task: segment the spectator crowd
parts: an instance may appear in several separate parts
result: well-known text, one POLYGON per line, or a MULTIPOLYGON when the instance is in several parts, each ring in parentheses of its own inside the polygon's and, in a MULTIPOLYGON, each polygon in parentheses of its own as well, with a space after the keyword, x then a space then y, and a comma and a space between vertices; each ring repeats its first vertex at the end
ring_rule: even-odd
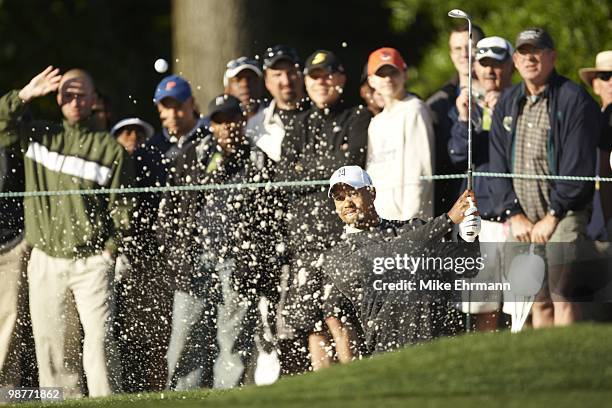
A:
POLYGON ((610 176, 612 81, 612 50, 597 54, 595 67, 579 70, 586 88, 566 78, 554 68, 558 57, 553 38, 541 27, 520 31, 514 43, 473 26, 472 116, 468 117, 468 26, 458 26, 449 34, 449 54, 457 73, 426 101, 406 89, 407 65, 399 50, 383 47, 369 54, 360 81, 361 106, 345 104, 347 76, 343 62, 330 50, 317 50, 303 61, 291 46, 269 47, 261 58, 240 57, 227 63, 220 94, 210 101, 196 101, 188 79, 175 74, 164 77, 152 93, 162 129, 133 116, 109 124, 109 100, 96 92, 94 79, 81 68, 62 73, 51 65, 22 87, 0 97, 0 192, 27 192, 25 197, 0 196, 0 386, 63 387, 67 396, 104 396, 119 392, 193 389, 269 383, 280 377, 315 370, 438 337, 462 333, 467 330, 498 330, 516 305, 495 291, 487 299, 451 299, 410 308, 375 298, 354 282, 363 262, 394 236, 417 242, 431 242, 445 252, 445 234, 464 218, 468 198, 476 202, 482 222, 478 243, 460 233, 448 239, 468 243, 469 250, 486 254, 486 266, 472 281, 501 283, 514 256, 537 248, 548 265, 548 276, 530 311, 533 328, 571 324, 589 316, 580 303, 557 287, 553 272, 580 259, 579 242, 606 242, 612 233, 612 184, 540 178, 476 177, 473 192, 466 193, 465 179, 434 179, 428 176, 464 173, 468 163, 468 121, 472 121, 475 171, 550 176, 610 176), (59 123, 32 118, 29 102, 54 92, 64 120, 59 123), (56 191, 113 189, 101 194, 52 194, 56 191), (121 190, 130 187, 169 187, 160 192, 121 190), (331 179, 331 188, 314 181, 331 179), (576 243, 561 248, 550 243, 576 243))

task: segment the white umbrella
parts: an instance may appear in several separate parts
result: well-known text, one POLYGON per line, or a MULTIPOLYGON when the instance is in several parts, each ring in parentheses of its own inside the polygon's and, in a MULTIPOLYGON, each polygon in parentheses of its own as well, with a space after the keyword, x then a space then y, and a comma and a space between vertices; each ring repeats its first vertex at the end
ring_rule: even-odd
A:
POLYGON ((511 263, 508 274, 508 279, 511 288, 510 291, 515 303, 512 312, 512 320, 511 331, 514 333, 521 331, 528 317, 536 295, 541 288, 545 277, 545 263, 542 257, 534 253, 534 244, 532 243, 529 249, 529 254, 524 254, 516 256, 511 263))

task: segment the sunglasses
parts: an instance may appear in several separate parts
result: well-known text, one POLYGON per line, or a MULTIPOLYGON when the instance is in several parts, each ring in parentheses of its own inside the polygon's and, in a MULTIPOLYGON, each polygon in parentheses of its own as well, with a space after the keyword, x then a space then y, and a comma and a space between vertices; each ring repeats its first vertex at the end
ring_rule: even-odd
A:
POLYGON ((243 56, 239 58, 229 61, 226 66, 226 69, 234 69, 240 66, 247 65, 255 66, 259 66, 259 64, 257 61, 243 56))
POLYGON ((490 51, 498 55, 506 55, 508 51, 505 48, 493 46, 491 47, 482 47, 477 49, 477 53, 480 54, 485 54, 489 52, 490 51))
POLYGON ((607 71, 603 72, 597 72, 595 75, 595 77, 601 80, 606 81, 610 80, 610 79, 612 76, 612 71, 607 71))

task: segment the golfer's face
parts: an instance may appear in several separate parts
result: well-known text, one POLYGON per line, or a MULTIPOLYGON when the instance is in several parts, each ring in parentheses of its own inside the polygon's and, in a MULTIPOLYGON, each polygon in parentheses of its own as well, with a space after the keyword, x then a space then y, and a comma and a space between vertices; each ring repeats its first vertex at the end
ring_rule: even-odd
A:
POLYGON ((356 189, 348 185, 339 182, 332 191, 332 197, 334 201, 336 211, 341 220, 346 224, 351 224, 353 225, 364 219, 368 208, 372 201, 369 197, 369 193, 366 188, 356 189))

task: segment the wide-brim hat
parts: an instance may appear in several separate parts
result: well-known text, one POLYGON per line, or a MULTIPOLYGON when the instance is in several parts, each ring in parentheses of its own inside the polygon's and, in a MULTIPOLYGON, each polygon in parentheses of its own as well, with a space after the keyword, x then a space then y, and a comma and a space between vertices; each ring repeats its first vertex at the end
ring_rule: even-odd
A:
POLYGON ((597 72, 605 72, 612 71, 612 50, 608 50, 600 52, 596 56, 595 67, 589 68, 583 68, 579 70, 579 74, 581 78, 584 82, 590 86, 592 86, 592 82, 597 72))

